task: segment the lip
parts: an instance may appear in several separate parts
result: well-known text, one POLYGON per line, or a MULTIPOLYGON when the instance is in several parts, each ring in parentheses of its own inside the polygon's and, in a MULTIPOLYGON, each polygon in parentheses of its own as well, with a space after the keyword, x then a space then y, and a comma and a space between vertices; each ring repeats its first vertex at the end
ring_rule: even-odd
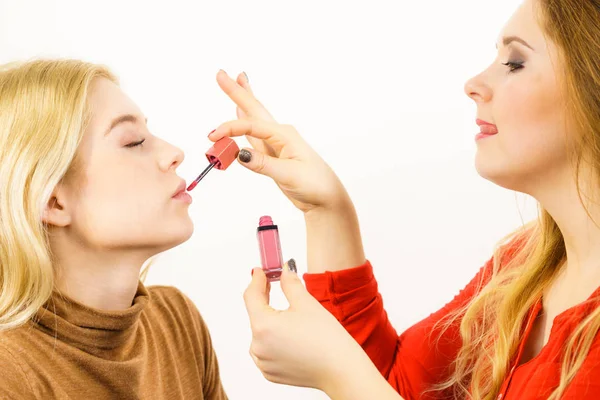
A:
POLYGON ((476 123, 478 126, 487 125, 491 125, 496 126, 484 120, 480 119, 476 119, 476 123))
POLYGON ((476 134, 475 139, 475 141, 478 141, 482 139, 495 136, 496 135, 492 135, 483 133, 479 132, 481 133, 476 134))
POLYGON ((182 179, 175 193, 172 197, 174 200, 182 202, 188 205, 192 203, 192 198, 188 192, 186 190, 186 184, 185 180, 182 179))
POLYGON ((477 118, 476 123, 480 128, 480 131, 477 137, 485 137, 492 136, 498 133, 498 129, 497 126, 486 121, 477 118))
POLYGON ((186 189, 186 183, 183 179, 179 182, 181 183, 178 185, 177 189, 172 196, 173 197, 175 197, 183 193, 185 193, 186 189))

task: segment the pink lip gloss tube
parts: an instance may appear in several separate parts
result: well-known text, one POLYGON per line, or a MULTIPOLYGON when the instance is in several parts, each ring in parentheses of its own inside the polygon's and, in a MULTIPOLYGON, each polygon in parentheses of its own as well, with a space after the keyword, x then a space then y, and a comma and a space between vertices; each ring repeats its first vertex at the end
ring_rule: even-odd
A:
POLYGON ((274 225, 271 216, 264 216, 260 218, 259 225, 257 229, 257 237, 259 245, 262 267, 268 280, 271 282, 280 280, 283 264, 283 260, 279 234, 277 225, 274 225))

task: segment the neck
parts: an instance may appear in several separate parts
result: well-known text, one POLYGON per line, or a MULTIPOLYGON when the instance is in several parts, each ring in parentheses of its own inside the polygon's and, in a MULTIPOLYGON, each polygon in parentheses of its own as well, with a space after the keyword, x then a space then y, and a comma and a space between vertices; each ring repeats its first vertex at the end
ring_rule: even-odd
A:
POLYGON ((58 291, 76 301, 91 308, 107 311, 124 310, 131 306, 137 290, 141 268, 146 260, 150 257, 147 251, 103 250, 93 250, 74 245, 68 241, 62 240, 51 243, 52 249, 55 256, 56 280, 55 284, 58 291))
POLYGON ((597 197, 596 190, 590 189, 594 187, 588 183, 593 181, 585 177, 590 176, 582 172, 580 179, 581 198, 578 192, 576 183, 573 177, 564 177, 557 182, 553 182, 546 191, 540 190, 534 196, 551 216, 557 224, 563 236, 566 248, 568 273, 574 276, 584 277, 594 275, 600 277, 600 229, 596 224, 600 225, 600 204, 591 200, 597 197))

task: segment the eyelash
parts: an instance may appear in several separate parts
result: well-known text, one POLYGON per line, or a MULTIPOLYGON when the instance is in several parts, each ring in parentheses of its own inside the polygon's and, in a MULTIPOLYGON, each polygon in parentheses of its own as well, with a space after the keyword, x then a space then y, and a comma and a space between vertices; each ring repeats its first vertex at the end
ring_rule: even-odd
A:
POLYGON ((510 71, 509 72, 511 73, 522 68, 523 68, 523 62, 512 62, 508 61, 510 62, 502 63, 502 65, 510 67, 510 71))
POLYGON ((125 145, 125 147, 132 148, 137 146, 141 146, 145 141, 145 139, 142 140, 138 142, 128 143, 130 144, 125 145))

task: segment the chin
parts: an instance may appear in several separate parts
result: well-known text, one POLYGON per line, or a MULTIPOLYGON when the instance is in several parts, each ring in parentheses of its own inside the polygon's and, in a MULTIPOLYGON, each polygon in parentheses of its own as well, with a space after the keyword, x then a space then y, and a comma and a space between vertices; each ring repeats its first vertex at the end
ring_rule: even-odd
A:
POLYGON ((190 239, 194 231, 194 225, 190 218, 175 231, 173 240, 176 244, 173 247, 181 244, 185 242, 190 239))
POLYGON ((476 158, 475 167, 478 174, 483 178, 499 186, 512 191, 522 192, 526 193, 524 181, 522 174, 517 171, 511 170, 507 165, 493 165, 487 160, 483 160, 479 158, 476 158))
POLYGON ((168 228, 159 230, 158 235, 153 238, 155 239, 149 241, 155 243, 155 249, 156 253, 160 253, 180 245, 190 239, 194 231, 194 225, 190 218, 189 220, 184 223, 178 224, 168 228))

